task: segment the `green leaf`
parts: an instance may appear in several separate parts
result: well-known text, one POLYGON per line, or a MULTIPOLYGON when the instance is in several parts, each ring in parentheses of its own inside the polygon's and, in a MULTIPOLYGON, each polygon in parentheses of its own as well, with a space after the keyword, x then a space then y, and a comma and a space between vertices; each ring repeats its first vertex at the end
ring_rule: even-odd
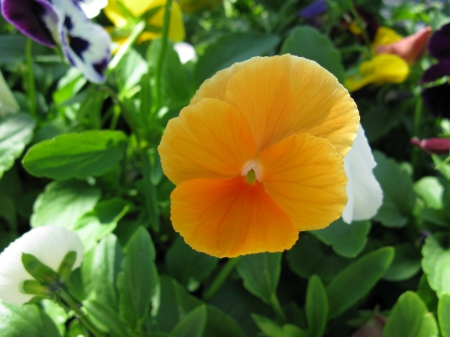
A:
POLYGON ((395 252, 395 256, 393 261, 389 268, 384 275, 383 279, 390 281, 401 281, 406 280, 418 273, 421 268, 421 258, 420 251, 413 244, 406 243, 393 246, 395 252))
POLYGON ((422 274, 420 278, 416 293, 419 295, 422 300, 426 305, 429 311, 435 312, 437 311, 438 303, 438 298, 435 291, 431 289, 427 279, 427 275, 426 274, 422 274))
POLYGON ((380 152, 374 150, 374 155, 377 165, 373 171, 382 188, 384 196, 382 205, 374 219, 380 222, 387 227, 401 227, 405 226, 411 216, 416 199, 411 178, 407 172, 400 167, 393 159, 389 159, 380 152))
POLYGON ((314 275, 309 281, 307 290, 305 310, 308 323, 308 337, 321 337, 325 330, 327 322, 328 314, 328 301, 327 294, 322 282, 318 276, 314 275))
POLYGON ((236 266, 238 272, 244 281, 244 286, 247 290, 267 303, 271 303, 271 298, 276 292, 277 287, 281 270, 281 253, 262 253, 260 254, 256 254, 241 256, 236 266))
POLYGON ((309 232, 318 238, 324 243, 332 247, 335 252, 340 255, 349 258, 356 257, 364 248, 367 242, 367 237, 371 226, 370 221, 365 221, 353 222, 351 225, 347 224, 340 218, 325 229, 309 232))
MULTIPOLYGON (((161 331, 166 332, 172 331, 178 323, 195 308, 205 304, 197 298, 187 293, 186 290, 173 279, 167 276, 161 276, 160 299, 160 306, 157 315, 156 320, 161 331)), ((235 320, 220 310, 207 304, 207 321, 203 337, 245 337, 235 320)))
POLYGON ((439 300, 438 304, 438 308, 437 315, 439 323, 441 334, 442 337, 450 337, 450 294, 448 293, 444 293, 439 300))
POLYGON ((444 188, 439 181, 437 177, 427 176, 429 177, 424 177, 414 183, 414 190, 417 194, 417 195, 423 199, 427 207, 438 210, 443 208, 443 198, 444 188))
POLYGON ((176 278, 179 283, 187 287, 189 291, 194 291, 199 287, 201 282, 207 278, 216 267, 218 262, 218 259, 202 253, 197 252, 185 243, 181 236, 178 236, 174 241, 173 245, 169 249, 166 255, 166 263, 167 269, 170 275, 176 278))
POLYGON ((333 318, 343 313, 369 292, 386 271, 393 260, 394 254, 393 248, 389 247, 383 247, 360 258, 342 271, 328 284, 327 289, 329 304, 329 317, 333 318))
POLYGON ((361 124, 362 124, 367 138, 370 143, 379 139, 384 136, 390 131, 398 124, 401 122, 403 115, 405 115, 408 106, 398 106, 394 109, 389 107, 385 103, 377 104, 370 100, 370 105, 365 109, 364 114, 361 114, 361 124))
POLYGON ((13 166, 14 162, 22 153, 25 148, 25 145, 31 141, 36 123, 29 115, 23 113, 13 114, 0 119, 0 179, 5 172, 13 166))
POLYGON ((60 337, 60 335, 57 328, 51 319, 39 308, 35 304, 30 304, 18 306, 4 303, 0 303, 0 336, 5 337, 19 337, 23 336, 42 337, 60 337))
POLYGON ((120 295, 120 317, 129 324, 133 331, 140 331, 146 318, 149 313, 151 301, 155 293, 159 283, 158 273, 154 261, 156 253, 150 236, 147 230, 140 226, 135 232, 127 244, 126 249, 126 255, 122 263, 122 270, 118 276, 117 282, 120 295))
POLYGON ((271 337, 286 337, 284 333, 282 328, 279 325, 268 318, 254 314, 252 314, 252 317, 255 322, 258 326, 260 330, 264 333, 264 335, 271 337))
POLYGON ((31 223, 32 227, 36 227, 48 225, 63 226, 63 227, 72 228, 76 221, 85 213, 93 209, 101 195, 101 190, 90 186, 83 182, 77 181, 63 181, 61 182, 53 182, 46 186, 45 190, 37 199, 34 205, 34 212, 31 218, 31 223))
POLYGON ((139 82, 142 76, 148 71, 148 67, 146 62, 144 58, 134 49, 130 48, 120 61, 118 66, 114 70, 115 75, 116 73, 120 95, 126 97, 131 96, 135 87, 139 82))
POLYGON ((118 309, 119 298, 116 286, 116 279, 120 269, 123 257, 123 254, 119 243, 114 235, 110 233, 110 235, 101 240, 94 250, 89 266, 84 265, 87 263, 86 259, 83 264, 83 276, 87 278, 90 282, 90 289, 94 294, 94 298, 114 309, 118 309))
POLYGON ((126 324, 121 320, 118 314, 115 310, 105 303, 92 299, 93 300, 84 301, 83 303, 84 307, 87 311, 88 317, 94 321, 95 325, 105 332, 109 333, 113 337, 131 337, 135 336, 128 332, 126 324))
POLYGON ((336 76, 340 83, 344 83, 344 70, 341 63, 340 54, 326 35, 322 34, 316 29, 306 26, 301 26, 293 29, 285 40, 281 48, 281 54, 287 54, 287 53, 313 60, 336 76))
POLYGON ((245 61, 255 56, 259 56, 268 53, 269 55, 278 44, 280 40, 279 35, 269 34, 265 34, 253 32, 245 33, 232 33, 221 37, 207 47, 203 55, 200 56, 194 70, 194 81, 197 87, 207 79, 214 75, 218 71, 226 68, 237 62, 245 61))
MULTIPOLYGON (((162 86, 161 91, 164 105, 169 106, 173 106, 177 104, 187 105, 192 95, 189 89, 187 74, 176 52, 173 48, 173 44, 170 42, 168 46, 162 68, 161 81, 160 85, 162 86)), ((149 69, 155 73, 160 53, 162 40, 160 39, 155 39, 151 44, 147 54, 147 58, 149 65, 149 69)))
POLYGON ((429 313, 425 305, 421 300, 419 296, 413 292, 407 291, 399 297, 398 301, 394 306, 383 330, 383 337, 438 337, 438 330, 435 319, 431 313, 429 313))
POLYGON ((96 205, 92 211, 86 213, 78 219, 71 229, 76 231, 83 243, 85 250, 88 251, 96 246, 97 241, 101 239, 114 231, 120 219, 127 213, 131 206, 131 203, 121 198, 114 198, 109 200, 100 202, 96 205))
POLYGON ((35 145, 28 151, 23 160, 23 164, 26 170, 31 174, 38 177, 47 177, 55 179, 68 179, 73 178, 84 179, 90 176, 99 176, 112 169, 124 156, 127 140, 125 134, 120 131, 103 130, 103 131, 92 130, 79 133, 69 133, 60 135, 51 140, 45 140, 35 145))
POLYGON ((173 335, 177 337, 202 337, 206 326, 207 318, 207 309, 205 305, 201 305, 194 309, 180 321, 176 326, 172 332, 173 335))
POLYGON ((431 288, 436 291, 439 298, 444 293, 450 293, 450 282, 447 281, 450 279, 450 250, 448 242, 448 238, 442 235, 436 234, 437 235, 430 236, 426 239, 425 244, 422 249, 422 267, 427 276, 428 282, 431 288))
POLYGON ((308 279, 315 274, 325 281, 329 281, 344 268, 348 266, 351 261, 335 254, 325 252, 326 247, 315 237, 308 233, 302 233, 299 239, 292 249, 287 252, 287 260, 292 271, 303 278, 308 279))

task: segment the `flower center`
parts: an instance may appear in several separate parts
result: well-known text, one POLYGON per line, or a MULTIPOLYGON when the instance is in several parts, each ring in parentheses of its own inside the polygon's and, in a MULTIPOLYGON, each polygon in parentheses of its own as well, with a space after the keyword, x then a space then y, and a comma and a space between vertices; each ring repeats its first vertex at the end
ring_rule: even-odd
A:
POLYGON ((252 160, 252 161, 247 162, 244 166, 241 173, 241 176, 246 177, 244 178, 247 184, 253 185, 256 184, 257 181, 260 182, 262 177, 262 172, 261 168, 259 164, 256 160, 252 160))

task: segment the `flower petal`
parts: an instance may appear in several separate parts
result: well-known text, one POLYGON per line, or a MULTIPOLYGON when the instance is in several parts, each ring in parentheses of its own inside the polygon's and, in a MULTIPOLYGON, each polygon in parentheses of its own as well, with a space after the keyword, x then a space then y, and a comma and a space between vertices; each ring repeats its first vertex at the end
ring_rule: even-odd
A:
POLYGON ((80 239, 78 235, 63 227, 53 226, 45 226, 33 229, 26 233, 8 246, 0 255, 0 298, 7 303, 22 304, 29 301, 33 296, 21 293, 21 289, 24 281, 33 279, 24 268, 21 261, 22 253, 32 254, 43 263, 54 270, 57 271, 63 259, 68 252, 73 251, 77 252, 77 259, 72 269, 79 268, 83 259, 83 247, 80 239))
POLYGON ((273 200, 265 191, 263 184, 259 183, 252 185, 245 183, 243 177, 238 176, 231 179, 221 179, 217 180, 201 179, 186 181, 177 186, 171 196, 171 219, 175 230, 181 234, 187 243, 194 249, 218 257, 234 257, 239 255, 266 252, 276 252, 291 248, 298 238, 298 231, 290 218, 273 200))
POLYGON ((450 60, 445 60, 435 64, 431 65, 423 74, 421 79, 421 83, 424 83, 433 82, 437 80, 442 77, 450 75, 450 60))
POLYGON ((239 112, 232 106, 224 102, 214 99, 203 99, 198 103, 187 107, 182 110, 179 117, 169 121, 158 150, 160 154, 164 172, 171 181, 176 184, 186 180, 202 178, 228 178, 240 174, 244 165, 256 156, 256 149, 250 132, 239 112))
POLYGON ((297 134, 287 138, 262 152, 258 157, 262 172, 262 180, 267 191, 279 206, 290 215, 298 229, 302 231, 320 229, 325 227, 340 217, 347 202, 345 187, 347 183, 343 160, 334 147, 325 139, 306 134, 297 134))
POLYGON ((397 55, 401 57, 409 64, 413 64, 423 55, 426 50, 428 39, 431 33, 431 27, 425 27, 425 28, 414 34, 406 37, 394 43, 385 45, 380 45, 376 47, 376 52, 380 54, 385 53, 393 54, 397 55))
POLYGON ((71 1, 64 1, 58 0, 57 2, 65 14, 61 36, 62 47, 65 55, 71 64, 80 69, 86 78, 95 83, 101 83, 105 81, 105 72, 111 56, 111 40, 109 34, 104 30, 102 26, 92 23, 86 16, 79 6, 71 1))
POLYGON ((1 3, 2 14, 6 20, 15 26, 22 33, 40 43, 49 47, 55 47, 54 28, 58 26, 60 18, 58 12, 50 2, 46 0, 3 0, 1 3))
POLYGON ((398 56, 390 54, 380 54, 373 57, 373 59, 364 62, 360 65, 359 70, 360 74, 350 77, 345 80, 345 85, 351 93, 352 92, 358 90, 368 84, 372 83, 376 84, 391 83, 400 83, 405 80, 409 73, 409 67, 405 60, 398 56))
POLYGON ((450 118, 450 107, 449 103, 450 91, 450 84, 444 82, 444 84, 432 87, 426 88, 422 90, 422 97, 425 106, 432 116, 439 117, 450 118))
POLYGON ((346 189, 349 200, 344 210, 342 217, 346 223, 350 223, 354 220, 356 221, 367 220, 375 216, 382 203, 383 197, 383 193, 381 188, 373 173, 373 169, 376 165, 371 149, 363 130, 362 125, 358 130, 356 139, 353 146, 344 159, 344 166, 349 182, 346 189))
POLYGON ((227 83, 225 101, 236 107, 243 115, 252 133, 257 149, 261 151, 294 134, 304 132, 329 140, 343 157, 350 148, 359 125, 359 115, 356 105, 349 95, 347 91, 337 80, 334 76, 315 62, 288 54, 269 58, 255 58, 248 62, 232 75, 227 83))
POLYGON ((431 36, 429 43, 428 48, 430 55, 439 60, 450 60, 450 22, 444 25, 431 36))
POLYGON ((305 7, 300 11, 299 11, 297 15, 306 19, 313 19, 314 17, 324 13, 328 10, 328 6, 326 1, 324 0, 316 0, 312 2, 312 3, 305 7))
POLYGON ((107 5, 108 1, 109 0, 77 0, 79 5, 85 13, 88 18, 93 18, 99 15, 100 11, 107 5))

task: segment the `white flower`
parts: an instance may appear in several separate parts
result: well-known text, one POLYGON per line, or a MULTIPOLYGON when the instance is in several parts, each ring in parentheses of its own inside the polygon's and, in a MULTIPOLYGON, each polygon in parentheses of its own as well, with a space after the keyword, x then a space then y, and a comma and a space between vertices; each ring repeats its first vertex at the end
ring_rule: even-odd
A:
POLYGON ((181 62, 183 64, 187 63, 187 62, 196 58, 196 53, 194 48, 191 44, 184 42, 179 42, 174 45, 175 52, 176 51, 177 52, 181 62))
POLYGON ((372 171, 376 164, 362 126, 360 124, 353 146, 347 154, 344 160, 344 166, 348 179, 348 183, 346 189, 348 198, 348 202, 343 212, 342 217, 345 222, 350 224, 353 221, 367 220, 375 216, 382 203, 383 193, 381 188, 372 171))
POLYGON ((71 251, 75 251, 77 255, 73 269, 80 267, 83 257, 83 246, 78 235, 63 227, 55 226, 43 226, 31 230, 10 244, 0 255, 0 299, 5 302, 19 305, 27 302, 34 296, 29 294, 25 294, 21 292, 22 287, 24 280, 33 280, 33 278, 25 269, 22 263, 22 253, 32 254, 43 263, 55 271, 57 271, 66 254, 71 251))
POLYGON ((108 0, 79 0, 79 5, 85 13, 88 18, 93 18, 97 16, 104 7, 106 7, 108 0))

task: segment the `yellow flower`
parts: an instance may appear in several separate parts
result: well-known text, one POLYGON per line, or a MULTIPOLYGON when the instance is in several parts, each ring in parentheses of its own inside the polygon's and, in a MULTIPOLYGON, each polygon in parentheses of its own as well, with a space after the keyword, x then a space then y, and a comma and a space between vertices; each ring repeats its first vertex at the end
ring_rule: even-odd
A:
MULTIPOLYGON (((114 25, 118 28, 123 28, 135 23, 137 18, 150 11, 155 10, 160 7, 154 15, 147 21, 147 30, 142 33, 139 39, 140 42, 148 40, 154 39, 161 35, 161 30, 164 22, 165 0, 109 0, 107 5, 104 9, 105 14, 114 25), (127 13, 122 9, 121 4, 129 12, 127 13), (151 27, 156 28, 155 31, 151 31, 151 27)), ((170 20, 169 35, 170 39, 175 42, 184 40, 185 36, 185 32, 181 10, 179 4, 175 1, 173 1, 170 20)))
POLYGON ((382 54, 378 55, 375 55, 371 60, 363 62, 359 67, 359 73, 345 79, 345 85, 350 92, 356 91, 370 83, 376 84, 393 83, 401 83, 406 79, 409 73, 409 67, 405 60, 398 56, 391 54, 382 54))
POLYGON ((379 27, 376 33, 371 45, 372 49, 373 52, 376 53, 376 49, 378 46, 385 45, 389 45, 399 41, 403 39, 403 37, 399 35, 393 30, 389 28, 385 27, 379 27))
POLYGON ((332 74, 312 61, 286 54, 272 57, 256 57, 220 71, 202 84, 188 106, 182 110, 179 117, 170 120, 158 149, 165 174, 177 186, 171 195, 171 220, 175 229, 193 249, 218 257, 233 257, 245 254, 282 251, 292 247, 301 231, 324 228, 340 217, 347 202, 346 189, 347 179, 344 169, 343 158, 351 147, 359 125, 359 116, 357 108, 347 91, 332 74))

